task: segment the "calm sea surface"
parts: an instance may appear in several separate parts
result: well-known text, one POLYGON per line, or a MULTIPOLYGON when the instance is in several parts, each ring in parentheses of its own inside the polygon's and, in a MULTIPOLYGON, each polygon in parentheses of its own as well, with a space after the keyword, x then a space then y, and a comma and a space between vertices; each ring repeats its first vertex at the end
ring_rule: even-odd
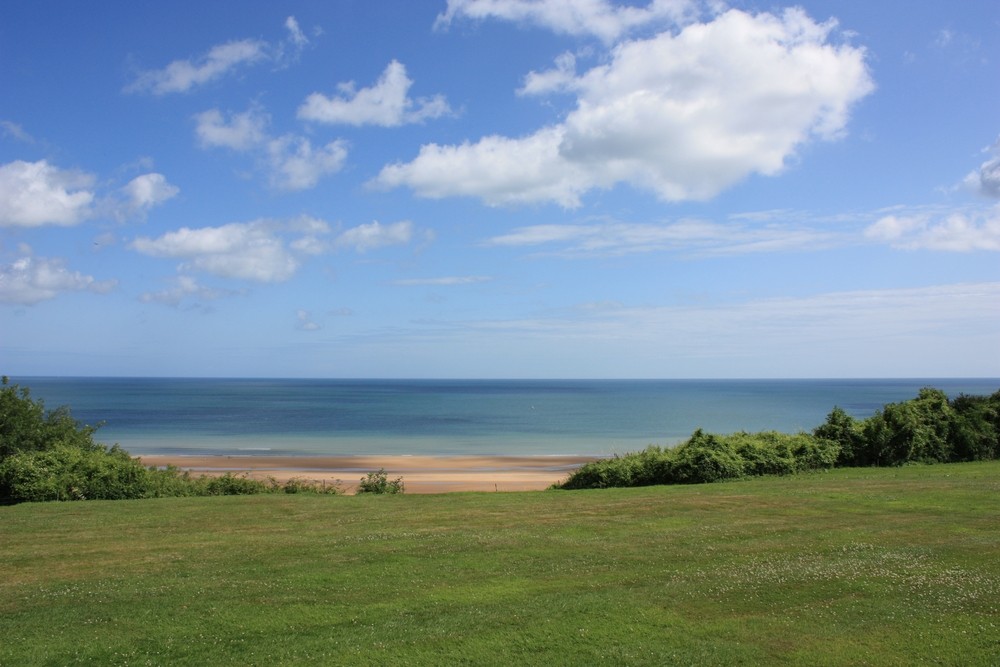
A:
POLYGON ((651 444, 670 445, 685 439, 698 427, 714 433, 769 430, 796 432, 817 427, 835 405, 862 419, 885 404, 913 398, 921 387, 933 385, 953 397, 959 394, 990 394, 1000 389, 1000 379, 810 380, 343 380, 106 378, 11 378, 43 401, 48 409, 68 404, 76 420, 89 424, 104 423, 96 438, 107 444, 118 443, 133 454, 169 454, 348 455, 357 454, 464 455, 537 455, 560 454, 605 455, 634 451, 651 444))

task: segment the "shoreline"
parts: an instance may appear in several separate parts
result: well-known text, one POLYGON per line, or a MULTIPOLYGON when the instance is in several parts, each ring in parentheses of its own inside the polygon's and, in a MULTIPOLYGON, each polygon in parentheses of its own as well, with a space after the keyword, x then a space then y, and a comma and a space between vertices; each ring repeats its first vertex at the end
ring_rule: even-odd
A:
POLYGON ((365 474, 384 469, 391 479, 402 477, 406 493, 419 494, 465 491, 517 491, 542 490, 565 479, 573 470, 600 457, 565 455, 492 456, 467 455, 447 456, 412 455, 292 456, 217 455, 147 455, 138 457, 145 466, 165 467, 171 465, 195 475, 222 475, 228 472, 245 473, 254 478, 273 477, 281 483, 293 478, 302 478, 322 484, 339 484, 345 492, 352 493, 365 474))

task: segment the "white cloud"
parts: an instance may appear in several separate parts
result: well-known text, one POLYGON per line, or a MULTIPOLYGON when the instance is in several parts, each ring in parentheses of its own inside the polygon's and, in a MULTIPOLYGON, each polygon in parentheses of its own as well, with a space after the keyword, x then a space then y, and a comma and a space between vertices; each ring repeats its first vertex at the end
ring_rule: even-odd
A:
POLYGON ((447 8, 437 19, 435 27, 446 27, 458 19, 497 19, 538 25, 559 33, 580 36, 591 35, 609 42, 617 39, 629 31, 656 23, 681 23, 697 13, 697 4, 691 0, 653 0, 644 7, 614 5, 604 0, 449 0, 447 8))
POLYGON ((30 305, 57 297, 60 293, 70 291, 88 291, 98 293, 107 293, 117 285, 116 281, 98 281, 91 276, 69 270, 65 266, 63 260, 56 258, 41 258, 24 256, 7 265, 0 265, 0 302, 30 305))
POLYGON ((341 171, 348 154, 346 142, 342 140, 333 141, 321 147, 314 148, 308 139, 291 135, 286 135, 267 142, 267 160, 269 167, 269 183, 277 189, 295 191, 314 187, 321 177, 341 171))
POLYGON ((175 305, 189 295, 207 299, 228 295, 233 292, 206 289, 187 274, 194 272, 203 272, 226 278, 266 283, 286 282, 297 272, 306 256, 322 254, 336 248, 351 248, 359 252, 410 242, 414 234, 413 223, 406 221, 385 225, 375 222, 346 230, 331 240, 324 238, 332 232, 327 222, 306 216, 287 221, 261 220, 245 223, 232 223, 214 227, 192 228, 184 227, 156 238, 137 237, 129 245, 130 249, 149 256, 181 260, 177 267, 181 274, 168 290, 144 294, 142 299, 175 305))
POLYGON ((394 281, 393 284, 401 286, 454 286, 476 284, 493 281, 490 276, 473 276, 449 276, 430 278, 403 279, 394 281))
POLYGON ((413 237, 414 227, 411 221, 404 221, 383 225, 376 220, 344 231, 336 238, 335 245, 339 247, 349 247, 358 252, 362 252, 392 245, 403 245, 409 243, 413 237))
MULTIPOLYGON (((828 42, 836 23, 815 23, 800 9, 790 9, 779 16, 730 10, 709 22, 689 25, 678 33, 664 32, 652 38, 625 42, 613 48, 610 60, 569 82, 565 76, 557 80, 559 87, 577 90, 577 105, 562 124, 544 128, 524 138, 485 137, 476 143, 454 146, 424 145, 413 162, 387 165, 373 183, 385 187, 407 186, 424 197, 476 196, 492 205, 552 201, 564 206, 578 206, 585 191, 625 183, 651 191, 666 201, 708 199, 752 174, 777 175, 801 146, 814 139, 836 140, 844 131, 851 106, 874 89, 861 48, 828 42)), ((557 85, 551 81, 532 84, 532 91, 557 85)))
POLYGON ((230 114, 228 121, 218 109, 211 109, 195 115, 196 127, 195 131, 201 147, 223 147, 238 151, 250 150, 264 143, 267 138, 266 130, 269 120, 266 114, 254 108, 242 113, 230 114))
POLYGON ((887 243, 894 247, 909 250, 924 249, 938 251, 964 252, 979 251, 1000 251, 1000 205, 989 209, 978 211, 959 211, 947 213, 918 213, 906 215, 888 215, 879 219, 865 230, 864 234, 868 239, 887 243))
POLYGON ((474 144, 466 143, 456 146, 443 146, 432 144, 422 146, 416 159, 407 164, 399 163, 384 167, 372 185, 389 188, 408 185, 421 196, 431 198, 458 196, 480 197, 489 205, 503 205, 553 201, 565 207, 580 205, 580 197, 590 186, 590 179, 584 168, 560 157, 559 148, 564 132, 562 128, 545 128, 524 139, 512 139, 494 135, 482 139, 474 144))
POLYGON ((0 227, 7 226, 36 227, 46 225, 73 226, 89 218, 104 216, 122 221, 136 215, 143 216, 152 208, 177 195, 179 189, 167 181, 166 177, 158 173, 149 173, 138 176, 116 191, 98 197, 93 189, 96 179, 93 175, 73 170, 61 170, 44 160, 32 163, 17 161, 0 166, 0 227))
POLYGON ((1000 139, 982 152, 994 154, 992 158, 982 163, 979 168, 966 176, 965 183, 973 190, 984 196, 992 198, 1000 198, 1000 139))
POLYGON ((299 268, 299 261, 286 246, 285 241, 275 229, 275 225, 266 221, 247 223, 233 223, 220 226, 194 229, 185 227, 165 234, 155 239, 144 237, 137 238, 129 245, 132 249, 150 256, 182 259, 181 271, 199 270, 224 277, 267 283, 287 281, 299 268))
POLYGON ((995 198, 1000 198, 1000 157, 986 162, 981 166, 979 173, 980 192, 985 195, 995 198))
POLYGON ((197 114, 195 132, 201 146, 206 148, 219 147, 255 154, 267 176, 270 185, 278 190, 295 191, 314 187, 322 177, 340 171, 347 159, 348 151, 346 142, 341 140, 332 141, 321 147, 314 147, 307 138, 290 134, 272 138, 267 131, 270 118, 256 107, 245 112, 232 114, 227 117, 216 108, 197 114))
POLYGON ((147 211, 151 208, 167 201, 179 193, 179 188, 169 183, 164 175, 157 173, 147 173, 139 176, 130 181, 123 189, 128 199, 130 209, 134 211, 143 212, 147 211))
POLYGON ((92 190, 95 180, 92 175, 77 171, 60 169, 43 160, 36 162, 18 161, 0 165, 0 226, 36 227, 49 224, 67 226, 78 224, 92 214, 91 206, 95 196, 92 190))
POLYGON ((319 93, 310 94, 298 110, 298 118, 332 124, 369 125, 393 127, 439 117, 452 113, 444 97, 439 95, 429 98, 412 99, 407 95, 413 82, 408 78, 405 66, 394 59, 386 68, 374 86, 357 90, 353 82, 338 85, 341 95, 329 97, 319 93))
POLYGON ((158 95, 187 92, 196 87, 220 79, 244 66, 265 62, 269 62, 279 68, 296 59, 309 42, 294 16, 289 16, 284 22, 287 38, 272 43, 258 39, 233 40, 210 48, 205 54, 193 59, 177 59, 161 69, 141 71, 124 90, 129 93, 146 92, 158 95))
POLYGON ((261 40, 246 39, 229 42, 213 47, 204 55, 194 60, 175 60, 162 69, 142 72, 131 85, 126 88, 126 92, 150 92, 156 95, 186 92, 195 87, 220 78, 242 65, 258 62, 267 57, 267 43, 261 40))
POLYGON ((556 58, 555 68, 542 72, 531 71, 525 78, 525 82, 522 88, 517 91, 519 95, 538 95, 573 90, 576 86, 576 58, 572 53, 566 52, 556 58))
POLYGON ((125 88, 125 93, 147 92, 157 95, 186 92, 198 86, 220 79, 244 66, 265 62, 270 62, 279 68, 296 59, 309 42, 294 16, 289 16, 284 22, 287 38, 272 43, 258 39, 247 39, 235 40, 211 47, 207 53, 194 59, 181 59, 173 61, 161 69, 140 72, 132 83, 125 88))
POLYGON ((290 222, 287 227, 290 232, 304 234, 290 243, 290 247, 297 252, 308 255, 318 255, 328 251, 330 245, 322 237, 330 233, 330 225, 324 221, 307 216, 303 216, 290 222))

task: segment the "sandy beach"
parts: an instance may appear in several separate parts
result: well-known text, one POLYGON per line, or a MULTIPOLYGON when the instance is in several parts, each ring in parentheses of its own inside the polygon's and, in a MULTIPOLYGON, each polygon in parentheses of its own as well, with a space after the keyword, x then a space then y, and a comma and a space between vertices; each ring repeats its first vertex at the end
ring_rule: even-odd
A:
POLYGON ((541 490, 566 478, 571 471, 594 458, 575 456, 358 456, 307 457, 285 456, 173 456, 152 455, 141 457, 143 464, 149 466, 172 465, 195 474, 221 475, 227 472, 245 473, 258 478, 273 477, 280 481, 299 478, 328 483, 339 483, 346 492, 351 493, 366 473, 384 468, 391 479, 402 476, 406 493, 439 493, 461 491, 480 491, 499 492, 541 490))

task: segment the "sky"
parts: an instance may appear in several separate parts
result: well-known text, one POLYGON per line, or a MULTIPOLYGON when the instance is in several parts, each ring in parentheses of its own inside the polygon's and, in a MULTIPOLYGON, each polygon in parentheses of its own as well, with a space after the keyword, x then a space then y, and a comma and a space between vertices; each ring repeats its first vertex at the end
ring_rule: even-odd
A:
POLYGON ((797 5, 711 0, 477 0, 169 2, 32 0, 0 8, 0 372, 8 375, 391 378, 699 378, 1000 377, 1000 7, 995 0, 809 0, 797 5))

